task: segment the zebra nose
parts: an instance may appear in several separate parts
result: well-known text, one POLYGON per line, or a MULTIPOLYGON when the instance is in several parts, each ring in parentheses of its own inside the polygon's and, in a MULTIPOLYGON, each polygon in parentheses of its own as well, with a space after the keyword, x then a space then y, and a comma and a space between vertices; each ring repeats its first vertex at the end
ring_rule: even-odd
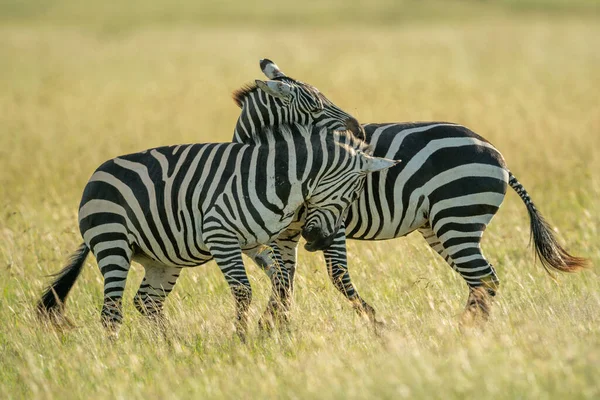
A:
POLYGON ((323 232, 321 228, 319 227, 313 226, 309 226, 311 227, 305 227, 302 231, 302 235, 304 239, 308 242, 313 242, 323 237, 323 232))

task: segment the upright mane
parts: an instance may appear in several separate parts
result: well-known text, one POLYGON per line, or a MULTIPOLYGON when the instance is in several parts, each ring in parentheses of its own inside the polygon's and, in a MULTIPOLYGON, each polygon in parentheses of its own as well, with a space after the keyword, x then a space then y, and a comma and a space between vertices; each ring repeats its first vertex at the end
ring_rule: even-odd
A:
POLYGON ((251 93, 259 89, 255 83, 250 83, 244 85, 240 88, 232 92, 232 97, 234 101, 239 108, 242 108, 244 99, 251 93))
MULTIPOLYGON (((244 85, 240 88, 232 92, 232 97, 234 101, 238 107, 242 108, 244 99, 250 94, 259 89, 255 82, 244 85)), ((329 100, 323 95, 320 92, 317 88, 311 85, 295 80, 290 77, 287 76, 283 77, 279 77, 272 80, 277 80, 293 84, 299 85, 307 89, 312 92, 324 101, 329 103, 329 100)))
POLYGON ((333 135, 337 136, 339 142, 343 145, 358 151, 360 151, 368 155, 373 155, 374 150, 373 146, 368 143, 355 135, 351 130, 333 130, 333 135))

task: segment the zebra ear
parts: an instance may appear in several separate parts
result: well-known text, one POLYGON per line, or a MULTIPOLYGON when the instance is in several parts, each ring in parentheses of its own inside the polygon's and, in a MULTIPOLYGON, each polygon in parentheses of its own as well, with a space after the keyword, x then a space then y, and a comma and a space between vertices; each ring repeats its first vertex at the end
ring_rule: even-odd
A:
POLYGON ((274 97, 285 99, 289 99, 291 97, 292 87, 284 82, 276 81, 267 81, 255 80, 257 87, 274 97))
POLYGON ((363 171, 366 173, 371 173, 388 169, 400 163, 400 160, 393 160, 385 158, 375 157, 369 156, 363 153, 363 157, 367 160, 363 167, 363 171))
POLYGON ((260 62, 260 67, 262 71, 269 79, 273 79, 277 78, 286 77, 286 76, 279 68, 274 62, 268 59, 261 59, 260 62))

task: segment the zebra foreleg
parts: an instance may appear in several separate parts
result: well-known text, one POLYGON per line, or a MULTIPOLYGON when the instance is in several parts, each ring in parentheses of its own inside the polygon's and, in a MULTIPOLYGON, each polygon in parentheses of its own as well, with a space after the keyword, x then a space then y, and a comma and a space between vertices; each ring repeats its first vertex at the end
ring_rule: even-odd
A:
POLYGON ((245 251, 245 254, 252 258, 255 263, 270 277, 275 269, 275 262, 273 252, 273 248, 277 246, 282 261, 288 272, 290 279, 290 289, 293 293, 293 287, 295 274, 297 263, 297 254, 298 242, 301 235, 301 231, 293 230, 283 232, 270 246, 263 246, 249 251, 245 251))
POLYGON ((301 235, 301 231, 289 230, 282 233, 275 242, 281 256, 281 259, 289 275, 290 291, 293 294, 295 273, 297 266, 297 255, 298 243, 301 235))
POLYGON ((164 302, 174 287, 181 272, 181 268, 169 267, 148 258, 137 258, 134 260, 143 265, 145 269, 145 276, 134 298, 134 304, 137 310, 143 315, 158 320, 162 319, 164 302))
POLYGON ((242 257, 242 253, 237 239, 232 238, 228 240, 219 235, 218 240, 207 238, 205 242, 224 276, 229 286, 235 301, 236 309, 235 329, 238 336, 242 342, 245 342, 247 327, 248 312, 252 298, 252 290, 244 265, 242 257))
POLYGON ((272 294, 265 312, 259 321, 259 328, 262 330, 271 330, 274 326, 286 328, 288 321, 289 301, 291 290, 291 282, 289 272, 284 261, 282 259, 278 245, 274 243, 271 249, 271 258, 274 264, 270 266, 269 274, 272 284, 272 294))
POLYGON ((336 289, 342 293, 352 304, 357 313, 362 316, 366 316, 376 328, 384 323, 376 320, 376 314, 375 310, 372 306, 362 299, 351 280, 351 278, 348 270, 346 245, 345 226, 342 226, 338 231, 334 240, 330 247, 323 251, 324 256, 327 267, 329 277, 336 289))

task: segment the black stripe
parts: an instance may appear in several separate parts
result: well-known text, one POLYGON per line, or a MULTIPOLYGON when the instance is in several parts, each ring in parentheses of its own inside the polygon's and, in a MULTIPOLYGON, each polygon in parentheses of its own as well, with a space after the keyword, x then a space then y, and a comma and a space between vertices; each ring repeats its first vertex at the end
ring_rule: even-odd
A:
POLYGON ((486 224, 476 223, 465 223, 449 222, 440 227, 436 227, 436 234, 438 238, 445 234, 445 233, 449 231, 466 232, 475 232, 484 231, 486 227, 486 224))
POLYGON ((460 206, 450 207, 439 211, 431 221, 431 225, 435 227, 438 221, 444 218, 449 217, 471 217, 479 215, 490 214, 495 214, 499 208, 496 206, 484 204, 475 204, 477 205, 460 206))

